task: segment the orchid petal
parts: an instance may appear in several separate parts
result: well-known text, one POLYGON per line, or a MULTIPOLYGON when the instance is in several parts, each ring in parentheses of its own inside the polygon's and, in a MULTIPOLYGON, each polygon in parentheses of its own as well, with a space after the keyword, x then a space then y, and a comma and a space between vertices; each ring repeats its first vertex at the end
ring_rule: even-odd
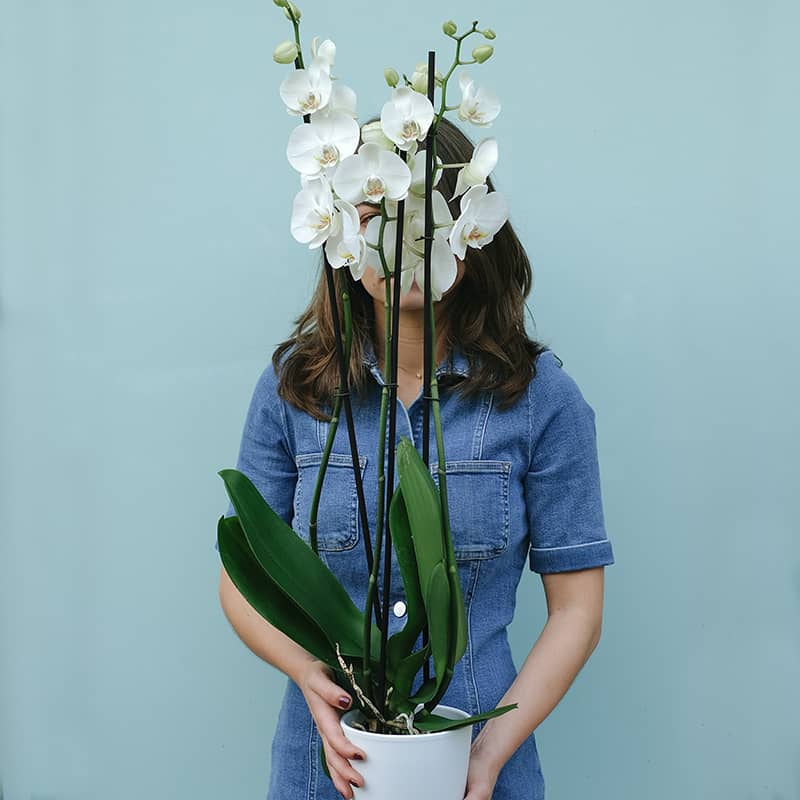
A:
POLYGON ((462 216, 466 210, 469 203, 474 200, 476 201, 485 196, 488 191, 488 187, 484 184, 479 184, 470 188, 462 197, 460 201, 460 209, 462 216))
MULTIPOLYGON (((444 293, 454 284, 457 276, 457 262, 445 239, 438 237, 434 239, 431 256, 431 296, 434 301, 439 301, 444 293)), ((420 288, 424 291, 424 262, 415 269, 415 275, 420 288)))
POLYGON ((333 41, 329 39, 325 39, 320 45, 318 42, 320 37, 316 36, 312 38, 311 47, 312 57, 319 60, 325 65, 329 72, 335 61, 336 51, 336 47, 333 41))
POLYGON ((380 174, 386 185, 386 197, 393 200, 403 199, 407 194, 411 180, 411 173, 406 163, 396 154, 381 149, 376 146, 379 154, 380 174))
POLYGON ((408 294, 413 284, 416 272, 412 269, 403 269, 401 272, 401 294, 404 295, 408 294))
POLYGON ((367 265, 366 259, 367 253, 367 249, 364 237, 363 235, 359 234, 358 238, 359 242, 359 257, 357 261, 349 265, 352 277, 356 280, 360 280, 363 276, 367 265))
POLYGON ((356 107, 356 94, 353 89, 337 80, 333 85, 328 105, 332 111, 341 112, 355 119, 357 118, 356 107))
POLYGON ((489 243, 493 240, 494 234, 498 232, 508 219, 508 207, 504 196, 500 192, 494 191, 487 194, 481 202, 477 216, 478 223, 486 238, 482 238, 479 243, 473 246, 480 248, 489 243))
POLYGON ((364 162, 357 153, 340 160, 336 173, 333 178, 333 186, 336 194, 354 205, 364 200, 363 189, 364 181, 367 175, 364 162))
MULTIPOLYGON (((425 150, 421 150, 418 156, 409 156, 408 162, 410 166, 412 178, 409 190, 411 194, 424 197, 425 189, 426 159, 425 150)), ((437 155, 435 167, 433 173, 432 186, 435 187, 441 178, 442 174, 442 159, 437 155)))

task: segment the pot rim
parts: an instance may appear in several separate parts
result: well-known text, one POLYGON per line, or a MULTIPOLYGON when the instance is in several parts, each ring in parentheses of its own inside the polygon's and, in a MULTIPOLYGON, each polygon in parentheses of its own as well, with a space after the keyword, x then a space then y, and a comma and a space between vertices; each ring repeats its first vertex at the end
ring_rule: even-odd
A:
MULTIPOLYGON (((360 730, 351 726, 345 717, 352 717, 359 714, 363 717, 365 716, 360 708, 347 710, 340 718, 340 722, 347 727, 348 731, 352 731, 356 734, 359 734, 379 739, 404 740, 410 741, 415 740, 427 740, 431 737, 440 737, 447 734, 457 733, 460 729, 452 729, 440 731, 436 731, 415 735, 393 734, 386 734, 360 730)), ((435 707, 441 711, 445 709, 457 712, 465 718, 471 716, 468 712, 459 708, 440 704, 435 707)))

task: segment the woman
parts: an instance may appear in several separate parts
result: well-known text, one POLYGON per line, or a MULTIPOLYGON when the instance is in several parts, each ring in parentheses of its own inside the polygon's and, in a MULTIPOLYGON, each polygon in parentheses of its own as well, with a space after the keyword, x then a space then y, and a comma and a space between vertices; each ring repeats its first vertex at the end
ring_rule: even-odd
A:
MULTIPOLYGON (((474 726, 466 800, 542 800, 544 785, 533 731, 561 699, 600 639, 605 565, 615 563, 603 520, 593 411, 554 353, 525 334, 523 310, 532 282, 531 265, 509 221, 483 249, 468 248, 455 282, 435 305, 440 410, 447 456, 447 484, 452 533, 468 621, 469 643, 441 702, 475 714, 514 702, 519 708, 474 726), (525 562, 542 577, 549 618, 518 675, 514 666, 505 630, 513 617, 517 585, 525 562)), ((293 335, 277 347, 255 390, 244 427, 237 468, 249 476, 271 506, 307 541, 311 497, 328 431, 331 403, 339 378, 325 274, 322 269, 309 307, 296 319, 293 335)), ((219 594, 225 614, 247 647, 289 676, 272 747, 272 767, 268 800, 353 798, 351 784, 363 785, 351 761, 366 755, 345 737, 338 722, 341 712, 351 704, 327 667, 252 610, 222 568, 219 594), (321 770, 319 747, 323 745, 331 779, 321 770)), ((335 276, 349 288, 354 332, 349 369, 354 421, 373 548, 376 523, 378 428, 384 354, 384 277, 376 257, 358 282, 343 268, 335 276)), ((318 553, 362 609, 365 605, 367 572, 346 421, 341 415, 319 504, 318 553)), ((423 294, 417 283, 401 298, 399 314, 397 440, 406 435, 422 452, 423 294)), ((445 164, 469 162, 474 146, 454 124, 442 118, 437 134, 437 154, 445 164)), ((388 636, 403 627, 405 614, 402 579, 393 555, 388 636)), ((460 197, 452 199, 457 170, 448 168, 437 185, 458 218, 460 197)), ((380 206, 359 204, 363 231, 380 206)), ((430 424, 430 467, 437 482, 434 426, 430 424)))

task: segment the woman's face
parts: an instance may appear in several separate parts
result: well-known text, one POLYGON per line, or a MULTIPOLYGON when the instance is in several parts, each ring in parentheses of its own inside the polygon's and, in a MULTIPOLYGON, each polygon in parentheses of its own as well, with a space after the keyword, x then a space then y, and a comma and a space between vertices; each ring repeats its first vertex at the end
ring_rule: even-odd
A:
MULTIPOLYGON (((376 300, 383 304, 385 298, 385 282, 378 255, 374 250, 368 250, 367 263, 361 281, 368 293, 376 300), (376 262, 374 267, 372 261, 376 262)), ((424 309, 424 295, 420 286, 414 280, 409 291, 405 294, 400 294, 400 310, 406 310, 424 309)), ((380 206, 375 204, 363 202, 355 206, 360 216, 361 224, 361 233, 365 235, 367 224, 374 215, 380 216, 380 206)), ((457 267, 457 275, 452 286, 442 294, 444 298, 461 280, 464 272, 464 261, 456 257, 457 267)), ((390 280, 390 292, 393 291, 394 276, 390 280)))

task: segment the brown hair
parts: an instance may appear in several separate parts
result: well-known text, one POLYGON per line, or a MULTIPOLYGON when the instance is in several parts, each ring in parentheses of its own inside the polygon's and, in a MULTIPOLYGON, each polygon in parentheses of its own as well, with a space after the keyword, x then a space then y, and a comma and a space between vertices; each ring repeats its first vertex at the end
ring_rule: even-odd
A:
MULTIPOLYGON (((463 278, 434 305, 437 343, 444 340, 446 354, 457 343, 469 361, 469 376, 453 376, 463 397, 471 397, 484 390, 501 394, 500 410, 506 409, 518 399, 536 373, 535 360, 547 347, 525 335, 523 311, 533 280, 530 262, 511 224, 508 220, 483 249, 467 247, 463 278), (458 309, 458 314, 447 314, 450 307, 458 309)), ((318 280, 308 307, 294 320, 295 327, 291 336, 279 344, 273 354, 272 361, 279 375, 278 394, 288 402, 318 419, 329 421, 333 395, 339 383, 339 372, 325 269, 324 248, 321 252, 318 280), (281 356, 295 345, 281 365, 281 356)), ((348 379, 351 393, 357 396, 367 380, 367 369, 363 362, 365 342, 371 339, 376 352, 383 353, 383 342, 377 347, 374 338, 374 301, 359 280, 354 280, 348 267, 334 270, 340 325, 344 325, 341 293, 346 288, 350 298, 352 321, 352 337, 348 379)), ((454 124, 443 116, 436 132, 436 155, 445 163, 467 163, 472 155, 475 144, 454 124)), ((458 169, 443 170, 437 186, 447 200, 454 220, 460 215, 460 196, 452 200, 458 169)), ((495 190, 491 178, 486 178, 489 191, 495 190)), ((425 149, 425 141, 419 143, 418 153, 425 149)))

